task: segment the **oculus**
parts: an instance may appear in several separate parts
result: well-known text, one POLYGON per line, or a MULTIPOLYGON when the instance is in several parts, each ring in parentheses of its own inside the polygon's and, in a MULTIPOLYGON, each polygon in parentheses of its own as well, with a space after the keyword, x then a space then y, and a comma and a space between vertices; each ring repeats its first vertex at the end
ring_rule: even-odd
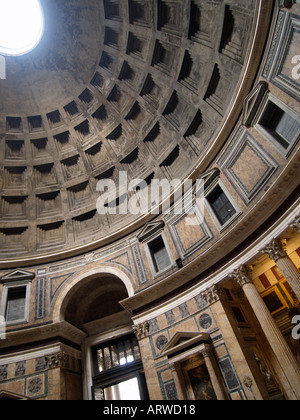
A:
POLYGON ((40 1, 41 0, 0 0, 0 54, 3 55, 19 56, 28 53, 36 47, 42 38, 44 31, 44 15, 40 1))

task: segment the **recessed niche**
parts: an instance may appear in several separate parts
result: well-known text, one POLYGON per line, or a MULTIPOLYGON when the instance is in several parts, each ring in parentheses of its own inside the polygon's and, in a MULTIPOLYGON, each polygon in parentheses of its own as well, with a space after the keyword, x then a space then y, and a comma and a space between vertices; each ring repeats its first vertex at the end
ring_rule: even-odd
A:
POLYGON ((188 38, 193 41, 204 45, 211 48, 213 47, 213 42, 214 40, 212 36, 214 21, 215 11, 212 9, 207 9, 204 7, 200 9, 196 3, 192 0, 191 3, 190 21, 188 38))
POLYGON ((183 100, 179 95, 177 91, 174 91, 163 113, 163 116, 178 130, 180 130, 183 122, 185 121, 186 117, 186 112, 187 114, 189 108, 188 103, 183 100))
POLYGON ((161 164, 159 165, 164 175, 169 179, 180 178, 183 170, 184 170, 185 166, 184 159, 184 154, 182 157, 180 156, 181 150, 180 145, 177 145, 169 154, 161 164))
POLYGON ((87 213, 78 216, 72 219, 73 223, 73 229, 75 238, 79 237, 86 236, 90 237, 98 229, 99 221, 97 224, 97 210, 94 210, 87 213))
POLYGON ((59 247, 65 243, 65 225, 63 221, 59 221, 54 223, 42 225, 37 225, 37 249, 51 249, 57 247, 59 247))
POLYGON ((160 167, 169 167, 173 165, 174 163, 178 158, 180 154, 180 147, 178 144, 174 149, 169 155, 160 165, 160 167))
POLYGON ((156 109, 157 109, 161 95, 162 91, 162 87, 159 86, 155 83, 151 74, 148 74, 146 78, 142 89, 140 93, 140 96, 149 104, 156 109))
POLYGON ((188 88, 195 92, 197 92, 200 76, 199 68, 199 64, 194 65, 194 64, 191 53, 187 50, 186 49, 178 81, 179 82, 188 88))
POLYGON ((172 45, 163 43, 158 40, 156 40, 156 42, 152 59, 151 65, 156 68, 168 75, 172 72, 173 65, 175 58, 176 49, 172 45))
POLYGON ((96 72, 93 78, 90 83, 91 83, 92 86, 98 89, 100 89, 102 88, 104 84, 104 80, 101 74, 97 71, 96 72))
POLYGON ((93 100, 93 96, 91 92, 88 88, 86 88, 79 97, 79 100, 86 104, 90 104, 93 100))
POLYGON ((9 132, 21 132, 22 130, 22 119, 19 117, 7 117, 6 120, 6 130, 9 132))
POLYGON ((122 135, 123 131, 123 128, 121 124, 120 123, 106 138, 106 139, 115 141, 119 139, 122 135))
POLYGON ((100 140, 100 142, 90 148, 85 152, 90 163, 93 169, 98 167, 99 165, 103 164, 103 159, 101 155, 101 152, 103 143, 100 140))
POLYGON ((204 100, 221 115, 223 115, 223 99, 224 93, 223 89, 220 89, 220 86, 221 76, 219 68, 217 64, 215 64, 211 78, 205 95, 204 100))
POLYGON ((143 113, 138 101, 137 100, 125 118, 129 125, 136 130, 137 130, 141 129, 144 122, 143 113))
POLYGON ((50 153, 48 142, 48 138, 41 138, 37 139, 32 139, 31 141, 31 145, 32 153, 33 157, 39 159, 37 158, 49 157, 50 153))
POLYGON ((64 108, 66 112, 69 116, 69 117, 74 118, 79 115, 79 112, 78 107, 75 101, 73 101, 71 102, 65 106, 64 107, 64 108))
POLYGON ((145 143, 154 142, 160 134, 160 124, 161 123, 157 122, 150 132, 145 138, 144 141, 145 143))
POLYGON ((59 215, 62 212, 61 195, 59 191, 53 191, 55 192, 50 192, 42 194, 38 194, 36 197, 36 201, 37 217, 40 218, 45 218, 59 215))
POLYGON ((58 126, 62 123, 60 112, 57 110, 52 112, 46 115, 50 126, 52 128, 58 126))
POLYGON ((107 120, 108 116, 107 111, 105 105, 101 105, 92 115, 93 118, 99 121, 103 122, 107 120))
POLYGON ((0 209, 3 220, 26 220, 27 216, 26 211, 26 202, 28 198, 28 196, 4 196, 2 197, 1 198, 1 205, 0 209))
POLYGON ((104 51, 102 54, 99 64, 99 66, 111 72, 112 72, 114 60, 110 54, 104 51))
POLYGON ((94 177, 98 180, 102 180, 106 179, 113 178, 115 171, 115 167, 113 167, 109 169, 94 177))
POLYGON ((74 150, 74 147, 71 141, 70 134, 69 130, 65 132, 61 133, 54 136, 55 141, 59 152, 66 152, 74 150))
POLYGON ((11 189, 15 189, 26 188, 27 184, 27 180, 26 173, 27 168, 25 167, 5 167, 4 170, 4 188, 11 189))
POLYGON ((121 20, 120 13, 119 0, 105 0, 103 1, 104 5, 105 19, 110 20, 114 20, 119 21, 121 20))
POLYGON ((138 159, 139 153, 139 149, 137 146, 137 148, 123 159, 120 163, 122 164, 129 165, 136 161, 138 159))
POLYGON ((105 27, 104 44, 113 48, 118 49, 119 36, 118 32, 110 27, 105 27))
POLYGON ((88 120, 85 120, 80 124, 75 127, 75 131, 77 132, 80 139, 82 140, 86 137, 89 136, 90 132, 90 125, 88 120))
POLYGON ((25 152, 24 141, 22 140, 6 140, 5 147, 5 158, 9 160, 20 160, 25 159, 25 152))
POLYGON ((133 82, 135 77, 135 73, 134 71, 127 61, 124 61, 120 74, 118 79, 121 81, 133 82))
POLYGON ((76 178, 81 175, 83 174, 83 169, 80 155, 76 155, 61 161, 64 176, 66 181, 76 178))
POLYGON ((43 130, 43 126, 42 117, 39 115, 35 115, 37 116, 31 116, 27 118, 28 122, 29 130, 30 132, 39 131, 43 130))
POLYGON ((157 29, 163 31, 168 32, 172 34, 179 35, 181 31, 182 21, 183 21, 182 16, 182 7, 181 2, 177 3, 173 1, 163 0, 158 0, 157 4, 158 8, 158 20, 157 29))
POLYGON ((250 26, 250 19, 242 13, 241 14, 238 10, 232 9, 229 5, 225 5, 225 10, 223 28, 219 52, 241 63, 243 62, 244 43, 246 36, 245 36, 247 31, 250 26))
POLYGON ((115 85, 107 99, 110 103, 116 110, 120 112, 125 106, 129 98, 121 92, 120 88, 116 85, 115 85))
POLYGON ((34 167, 34 175, 36 186, 37 187, 47 186, 54 185, 57 183, 56 173, 55 170, 54 163, 50 163, 42 165, 38 165, 34 167))
POLYGON ((90 187, 88 181, 85 181, 85 182, 78 184, 67 189, 70 210, 78 210, 81 208, 87 207, 85 206, 90 203, 91 195, 90 187))
POLYGON ((203 138, 202 138, 201 134, 203 123, 203 118, 202 114, 200 110, 198 110, 188 129, 187 130, 184 135, 185 140, 187 141, 197 156, 201 152, 204 146, 203 138))
POLYGON ((133 24, 147 27, 151 27, 152 25, 152 8, 148 1, 146 2, 142 0, 129 0, 129 20, 130 24, 133 24))
POLYGON ((17 227, 13 228, 0 228, 0 255, 4 255, 8 254, 9 255, 13 252, 14 256, 20 255, 27 252, 28 238, 28 227, 17 227))
POLYGON ((129 32, 128 36, 128 40, 126 53, 144 61, 146 59, 147 47, 147 39, 137 35, 131 32, 129 32))

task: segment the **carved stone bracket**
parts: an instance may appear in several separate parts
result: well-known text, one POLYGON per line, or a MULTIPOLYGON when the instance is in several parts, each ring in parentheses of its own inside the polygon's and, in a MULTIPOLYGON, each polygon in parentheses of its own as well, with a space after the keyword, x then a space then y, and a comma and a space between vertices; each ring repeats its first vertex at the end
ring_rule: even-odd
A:
POLYGON ((224 290, 215 285, 213 285, 213 286, 207 289, 203 292, 201 293, 203 297, 208 304, 212 304, 220 300, 225 298, 225 294, 224 290))
POLYGON ((64 362, 65 363, 68 362, 69 358, 69 357, 66 353, 61 351, 61 352, 56 353, 48 356, 45 356, 45 359, 46 367, 49 369, 57 368, 62 366, 64 362))
POLYGON ((149 336, 149 325, 148 321, 146 321, 142 323, 135 326, 133 326, 134 333, 135 333, 138 340, 143 340, 141 339, 145 338, 149 336))

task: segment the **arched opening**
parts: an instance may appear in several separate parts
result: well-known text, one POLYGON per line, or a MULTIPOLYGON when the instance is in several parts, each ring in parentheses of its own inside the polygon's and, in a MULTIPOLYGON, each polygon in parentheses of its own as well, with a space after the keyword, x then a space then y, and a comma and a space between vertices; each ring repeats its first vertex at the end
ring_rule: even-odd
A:
MULTIPOLYGON (((147 393, 142 361, 138 343, 132 329, 132 321, 128 311, 127 313, 119 302, 129 297, 131 289, 127 283, 116 275, 106 272, 99 273, 95 271, 86 277, 78 279, 65 296, 62 303, 60 317, 65 322, 86 333, 86 338, 82 344, 82 375, 83 395, 84 399, 94 399, 119 400, 131 398, 136 399, 143 399, 148 397, 147 393)), ((78 388, 78 378, 72 377, 68 373, 68 382, 66 386, 70 389, 78 388)))
POLYGON ((89 335, 91 335, 105 331, 115 327, 115 323, 121 324, 120 322, 125 324, 131 322, 130 317, 122 307, 119 302, 128 297, 127 289, 121 279, 109 274, 96 274, 81 281, 78 285, 73 287, 66 298, 65 306, 63 312, 63 317, 65 321, 84 331, 89 335))

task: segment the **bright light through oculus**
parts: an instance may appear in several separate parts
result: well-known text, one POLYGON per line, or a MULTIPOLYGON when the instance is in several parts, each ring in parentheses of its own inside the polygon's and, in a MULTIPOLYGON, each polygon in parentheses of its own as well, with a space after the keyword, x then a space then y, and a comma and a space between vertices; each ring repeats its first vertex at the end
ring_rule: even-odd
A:
POLYGON ((39 0, 0 0, 0 54, 5 55, 23 55, 34 49, 41 40, 44 30, 44 17, 41 5, 39 0))

